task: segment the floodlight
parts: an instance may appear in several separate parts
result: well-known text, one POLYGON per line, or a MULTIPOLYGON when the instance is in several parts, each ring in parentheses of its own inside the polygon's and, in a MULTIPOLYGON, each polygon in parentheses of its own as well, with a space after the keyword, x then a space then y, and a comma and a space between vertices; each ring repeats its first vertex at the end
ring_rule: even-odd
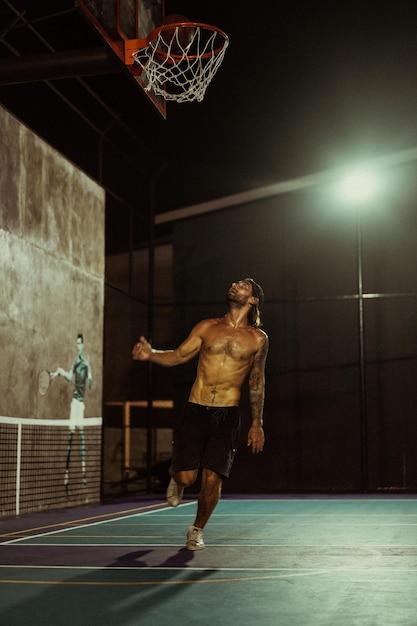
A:
POLYGON ((338 185, 338 193, 342 200, 351 204, 362 204, 372 199, 377 195, 381 188, 381 179, 374 170, 362 168, 347 172, 338 185))

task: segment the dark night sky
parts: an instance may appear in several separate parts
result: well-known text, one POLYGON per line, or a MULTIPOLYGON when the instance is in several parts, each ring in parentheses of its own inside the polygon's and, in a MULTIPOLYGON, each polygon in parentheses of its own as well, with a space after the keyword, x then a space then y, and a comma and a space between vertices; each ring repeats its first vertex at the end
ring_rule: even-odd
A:
POLYGON ((162 122, 155 113, 150 122, 155 146, 168 165, 157 199, 159 210, 189 205, 343 165, 350 162, 414 147, 417 143, 417 8, 414 1, 396 0, 375 2, 302 0, 297 2, 256 2, 251 10, 243 9, 241 3, 224 0, 197 2, 193 0, 167 0, 167 14, 172 9, 188 16, 191 20, 206 21, 224 29, 230 37, 230 45, 222 65, 210 86, 202 103, 168 103, 168 119, 162 122))

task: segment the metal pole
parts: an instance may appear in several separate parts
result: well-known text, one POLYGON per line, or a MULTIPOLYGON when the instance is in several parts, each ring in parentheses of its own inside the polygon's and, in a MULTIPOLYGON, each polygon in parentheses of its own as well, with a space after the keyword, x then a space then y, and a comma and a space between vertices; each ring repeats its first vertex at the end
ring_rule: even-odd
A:
POLYGON ((91 76, 115 73, 122 73, 123 65, 116 56, 107 46, 97 48, 89 48, 85 50, 75 50, 60 52, 50 52, 32 56, 13 57, 0 60, 0 85, 24 84, 25 83, 91 76))
POLYGON ((128 483, 130 475, 131 466, 130 449, 131 434, 130 411, 130 402, 126 400, 123 404, 123 443, 124 441, 123 450, 123 472, 124 488, 127 493, 128 487, 128 483))
MULTIPOLYGON (((148 335, 148 340, 152 343, 153 339, 154 325, 154 294, 155 272, 155 198, 156 182, 159 175, 166 169, 166 163, 163 164, 152 178, 150 187, 149 234, 148 280, 148 325, 147 329, 148 335)), ((153 417, 152 413, 153 395, 153 386, 152 365, 148 360, 147 379, 147 404, 146 437, 147 446, 146 457, 146 489, 147 493, 151 493, 152 489, 152 474, 153 448, 153 417)))
POLYGON ((361 450, 361 480, 362 492, 366 493, 368 490, 368 448, 367 425, 367 409, 366 386, 365 340, 364 313, 363 282, 362 233, 361 208, 359 205, 356 210, 356 227, 357 249, 358 309, 359 368, 359 389, 360 411, 360 428, 361 450))
MULTIPOLYGON (((155 259, 154 228, 154 204, 155 206, 154 193, 155 182, 153 178, 151 185, 150 209, 149 226, 148 268, 148 321, 147 330, 148 340, 152 343, 153 339, 154 325, 154 281, 155 259)), ((153 456, 153 418, 152 413, 153 391, 153 378, 152 363, 148 360, 147 369, 147 403, 146 426, 146 492, 151 494, 152 488, 152 472, 151 472, 153 456)))

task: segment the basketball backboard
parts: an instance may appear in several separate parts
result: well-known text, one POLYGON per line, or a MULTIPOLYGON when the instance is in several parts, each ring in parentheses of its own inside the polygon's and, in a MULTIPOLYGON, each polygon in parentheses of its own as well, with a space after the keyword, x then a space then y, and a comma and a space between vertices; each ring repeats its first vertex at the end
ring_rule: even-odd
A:
POLYGON ((164 0, 76 0, 76 4, 87 18, 98 31, 105 41, 121 59, 136 81, 164 119, 166 118, 166 102, 164 98, 156 95, 151 91, 145 91, 145 83, 142 77, 142 70, 134 61, 133 54, 137 49, 132 42, 139 39, 145 39, 154 29, 162 24, 164 17, 164 0))

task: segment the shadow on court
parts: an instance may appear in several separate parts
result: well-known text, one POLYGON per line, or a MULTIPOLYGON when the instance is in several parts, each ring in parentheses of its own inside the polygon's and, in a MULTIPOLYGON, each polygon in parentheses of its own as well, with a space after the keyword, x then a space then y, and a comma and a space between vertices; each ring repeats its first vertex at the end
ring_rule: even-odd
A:
MULTIPOLYGON (((71 576, 71 571, 61 567, 52 569, 38 568, 15 572, 10 568, 9 574, 15 582, 12 595, 7 593, 7 586, 3 586, 2 603, 0 626, 45 626, 49 625, 64 626, 116 626, 133 626, 145 624, 175 624, 177 619, 184 623, 198 623, 197 615, 201 612, 191 599, 193 610, 189 621, 180 617, 184 612, 184 595, 189 596, 190 585, 202 583, 213 571, 187 570, 195 554, 183 548, 160 563, 159 568, 148 570, 144 558, 153 550, 142 550, 126 553, 103 569, 90 570, 80 575, 71 576)), ((199 616, 204 620, 204 614, 199 616)))
MULTIPOLYGON (((109 565, 109 567, 147 567, 148 563, 141 559, 154 551, 152 550, 139 551, 129 552, 117 558, 114 562, 109 565)), ((189 563, 193 560, 195 552, 182 548, 180 550, 159 564, 159 567, 187 567, 189 563)))

